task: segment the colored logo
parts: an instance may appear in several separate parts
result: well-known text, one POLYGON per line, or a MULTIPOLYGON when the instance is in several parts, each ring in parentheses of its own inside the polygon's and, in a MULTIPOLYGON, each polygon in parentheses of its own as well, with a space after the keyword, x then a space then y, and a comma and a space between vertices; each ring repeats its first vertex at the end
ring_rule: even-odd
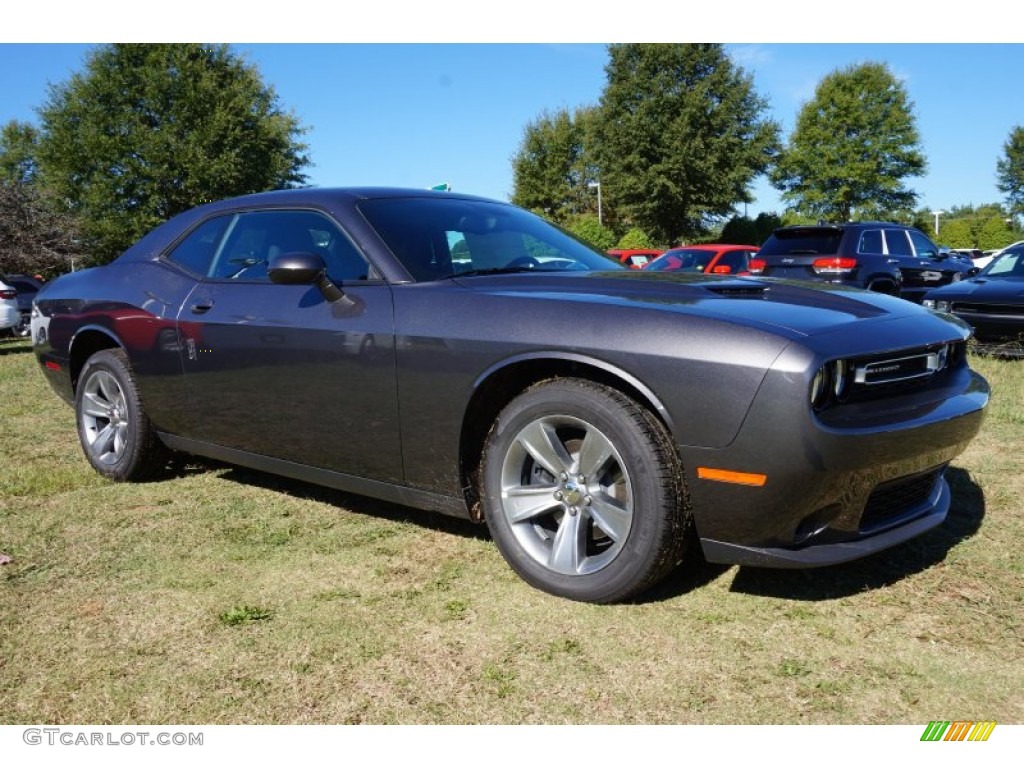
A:
POLYGON ((925 741, 987 741, 997 723, 993 721, 931 721, 927 726, 920 740, 925 741))

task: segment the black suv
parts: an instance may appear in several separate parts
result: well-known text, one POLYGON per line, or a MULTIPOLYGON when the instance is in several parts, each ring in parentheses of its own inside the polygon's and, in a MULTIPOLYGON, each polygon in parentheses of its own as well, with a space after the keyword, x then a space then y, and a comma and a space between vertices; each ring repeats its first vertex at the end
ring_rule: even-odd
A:
POLYGON ((749 270, 752 274, 770 277, 817 280, 882 292, 920 303, 925 293, 930 289, 957 281, 975 272, 970 261, 944 252, 916 228, 886 222, 861 222, 857 223, 805 225, 785 227, 775 230, 751 261, 749 270))

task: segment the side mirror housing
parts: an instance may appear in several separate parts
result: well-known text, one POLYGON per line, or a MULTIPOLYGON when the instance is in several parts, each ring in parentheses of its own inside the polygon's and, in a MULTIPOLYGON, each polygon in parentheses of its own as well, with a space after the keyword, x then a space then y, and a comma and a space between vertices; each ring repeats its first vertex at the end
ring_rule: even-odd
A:
POLYGON ((321 257, 315 254, 302 252, 294 252, 281 254, 271 259, 268 268, 268 275, 271 281, 277 284, 294 284, 315 285, 326 301, 333 304, 344 298, 344 292, 327 277, 325 265, 321 257))
POLYGON ((280 284, 314 284, 325 272, 325 266, 321 257, 315 254, 299 252, 292 252, 281 254, 272 258, 268 266, 268 276, 272 282, 280 284))

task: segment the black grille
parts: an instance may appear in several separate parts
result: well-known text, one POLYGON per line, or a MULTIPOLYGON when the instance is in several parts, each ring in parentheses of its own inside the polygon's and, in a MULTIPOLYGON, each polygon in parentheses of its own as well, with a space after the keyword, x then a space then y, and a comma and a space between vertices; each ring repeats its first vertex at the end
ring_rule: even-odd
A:
POLYGON ((1021 317, 1024 316, 1024 307, 1019 304, 1015 305, 985 304, 970 303, 964 302, 957 302, 952 305, 951 310, 956 313, 973 314, 1000 315, 1021 317))
POLYGON ((850 361, 853 369, 862 369, 865 381, 861 382, 852 382, 847 395, 842 401, 852 403, 895 396, 928 388, 936 376, 941 376, 944 372, 962 364, 966 347, 966 342, 954 342, 949 345, 945 365, 932 373, 927 370, 927 357, 940 349, 936 346, 903 351, 873 358, 858 358, 850 361))
POLYGON ((860 524, 860 533, 866 533, 896 521, 905 514, 913 511, 928 500, 944 470, 945 465, 925 472, 901 478, 881 484, 874 489, 867 502, 860 524))

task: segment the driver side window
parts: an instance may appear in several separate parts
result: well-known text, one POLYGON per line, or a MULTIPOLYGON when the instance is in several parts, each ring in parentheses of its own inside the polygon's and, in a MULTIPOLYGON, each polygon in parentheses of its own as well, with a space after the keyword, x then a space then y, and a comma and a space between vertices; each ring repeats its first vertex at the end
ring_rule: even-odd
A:
POLYGON ((219 280, 235 280, 249 282, 269 282, 268 266, 275 257, 287 253, 311 253, 320 256, 324 262, 328 276, 334 281, 343 282, 368 279, 370 270, 366 261, 336 225, 324 215, 313 211, 296 211, 276 210, 247 212, 236 215, 217 252, 208 277, 219 280))

